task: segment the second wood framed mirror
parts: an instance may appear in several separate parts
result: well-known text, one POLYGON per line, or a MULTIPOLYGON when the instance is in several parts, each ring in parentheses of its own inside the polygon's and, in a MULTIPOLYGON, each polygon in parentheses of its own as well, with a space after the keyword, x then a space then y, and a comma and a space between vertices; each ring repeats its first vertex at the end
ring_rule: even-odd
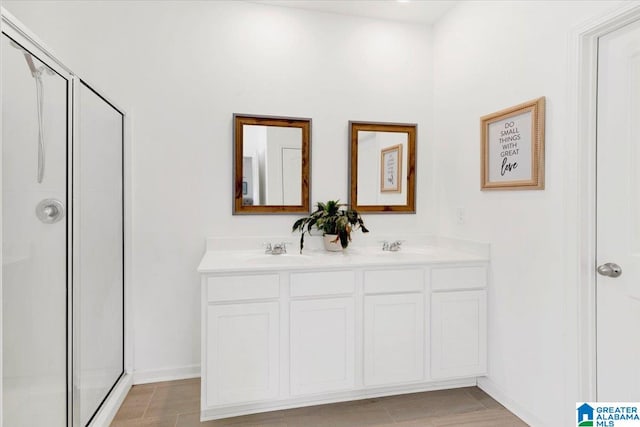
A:
POLYGON ((271 214, 310 213, 310 165, 311 119, 301 118, 234 114, 234 189, 233 214, 271 214))
POLYGON ((377 213, 415 213, 415 182, 417 125, 413 124, 350 121, 350 206, 360 212, 377 213))

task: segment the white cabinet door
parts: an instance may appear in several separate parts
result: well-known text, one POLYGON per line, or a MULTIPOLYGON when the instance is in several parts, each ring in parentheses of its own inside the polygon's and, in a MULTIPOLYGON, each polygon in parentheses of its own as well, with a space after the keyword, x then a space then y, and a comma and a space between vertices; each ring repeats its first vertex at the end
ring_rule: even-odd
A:
POLYGON ((364 309, 364 386, 380 385, 422 380, 424 371, 424 294, 414 294, 384 295, 365 296, 364 309))
POLYGON ((354 388, 355 368, 354 363, 355 341, 354 297, 295 301, 291 302, 290 329, 291 333, 290 342, 291 346, 290 367, 291 394, 299 395, 354 388))
POLYGON ((224 305, 212 305, 208 306, 207 331, 206 402, 207 406, 263 400, 278 397, 279 386, 279 302, 274 302, 224 305))
POLYGON ((432 363, 431 372, 433 378, 438 379, 484 375, 486 371, 486 346, 487 336, 486 313, 486 290, 470 291, 433 293, 431 299, 431 359, 432 363))

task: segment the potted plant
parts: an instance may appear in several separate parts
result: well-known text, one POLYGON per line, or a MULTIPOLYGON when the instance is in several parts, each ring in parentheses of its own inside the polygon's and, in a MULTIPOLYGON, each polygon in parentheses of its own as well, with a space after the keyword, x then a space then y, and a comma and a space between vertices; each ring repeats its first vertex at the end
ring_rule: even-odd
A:
POLYGON ((310 233, 313 227, 323 232, 325 248, 331 251, 339 251, 347 247, 351 239, 351 231, 361 229, 364 234, 370 231, 365 227, 363 220, 357 211, 348 208, 347 204, 340 204, 338 200, 331 200, 325 203, 318 202, 316 210, 308 216, 299 219, 293 224, 292 231, 298 231, 302 232, 300 243, 300 252, 302 252, 304 241, 305 233, 310 233))

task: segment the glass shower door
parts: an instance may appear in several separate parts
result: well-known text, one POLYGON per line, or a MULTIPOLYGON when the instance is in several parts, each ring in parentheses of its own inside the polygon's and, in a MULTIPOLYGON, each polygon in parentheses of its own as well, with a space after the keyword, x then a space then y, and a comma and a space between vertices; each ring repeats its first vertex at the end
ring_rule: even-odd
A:
POLYGON ((68 98, 69 80, 30 53, 17 37, 3 33, 2 41, 2 275, 3 425, 12 427, 33 426, 66 426, 68 413, 67 388, 68 339, 67 330, 67 256, 68 252, 67 185, 68 98))
POLYGON ((75 117, 76 129, 74 144, 74 310, 74 425, 87 426, 124 371, 123 236, 123 114, 104 98, 79 79, 73 82, 77 105, 75 117))

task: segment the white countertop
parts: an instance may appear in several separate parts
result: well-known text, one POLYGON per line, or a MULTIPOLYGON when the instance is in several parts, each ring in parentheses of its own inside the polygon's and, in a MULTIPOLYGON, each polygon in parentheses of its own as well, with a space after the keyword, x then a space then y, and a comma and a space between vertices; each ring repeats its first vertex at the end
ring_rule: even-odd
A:
POLYGON ((252 249, 248 250, 209 250, 205 252, 198 268, 199 273, 222 273, 260 271, 297 270, 383 266, 425 264, 486 262, 490 259, 486 255, 463 251, 457 249, 434 246, 407 246, 396 252, 382 251, 380 247, 350 247, 341 252, 329 252, 322 249, 305 249, 302 254, 298 253, 297 248, 291 248, 287 254, 275 255, 265 254, 263 250, 252 249))

